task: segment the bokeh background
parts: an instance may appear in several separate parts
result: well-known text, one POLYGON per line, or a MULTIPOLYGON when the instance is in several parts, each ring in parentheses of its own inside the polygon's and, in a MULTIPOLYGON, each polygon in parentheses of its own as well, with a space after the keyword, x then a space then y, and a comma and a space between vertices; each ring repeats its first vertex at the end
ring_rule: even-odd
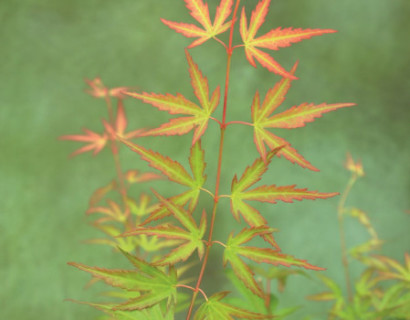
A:
MULTIPOLYGON (((97 235, 84 216, 89 197, 94 190, 111 180, 114 175, 111 155, 108 148, 94 159, 89 153, 70 160, 66 156, 80 146, 74 143, 57 141, 60 135, 80 133, 82 126, 102 132, 101 118, 107 117, 104 103, 85 94, 83 79, 101 76, 108 87, 137 86, 144 90, 162 93, 180 92, 193 99, 184 53, 189 40, 165 27, 160 21, 160 16, 175 21, 192 21, 182 0, 75 0, 67 1, 45 0, 1 0, 0 5, 0 265, 1 284, 0 288, 1 314, 4 319, 93 319, 100 313, 92 308, 64 301, 68 298, 98 301, 97 291, 82 289, 89 276, 66 265, 67 260, 108 267, 123 266, 122 259, 108 248, 81 243, 97 235)), ((355 102, 358 106, 331 113, 301 129, 277 132, 291 142, 294 147, 321 171, 317 173, 300 168, 282 159, 275 159, 262 183, 291 184, 325 192, 341 192, 350 176, 343 168, 346 151, 363 160, 366 175, 354 188, 348 202, 368 213, 385 244, 381 252, 401 261, 410 244, 410 216, 404 212, 410 208, 409 102, 410 98, 409 59, 410 2, 406 0, 273 0, 268 18, 260 32, 278 27, 335 28, 339 33, 310 39, 274 53, 274 57, 288 69, 300 58, 298 75, 281 110, 303 102, 355 102)), ((325 273, 343 284, 336 215, 337 197, 323 201, 306 201, 294 204, 262 205, 258 207, 273 226, 280 229, 277 240, 283 251, 328 269, 325 273)), ((234 54, 228 116, 229 120, 249 120, 252 97, 257 88, 263 95, 280 78, 259 67, 255 69, 246 62, 243 51, 237 50, 234 54)), ((257 157, 250 128, 234 126, 227 131, 222 186, 227 193, 234 172, 239 174, 257 157)), ((320 283, 296 276, 289 281, 287 289, 280 297, 282 307, 300 305, 304 308, 291 319, 301 319, 304 314, 313 314, 315 319, 324 319, 328 304, 308 302, 303 298, 322 289, 320 283)), ((210 41, 190 52, 209 79, 211 88, 223 83, 225 64, 223 48, 216 42, 210 41)), ((135 100, 126 100, 130 128, 156 126, 169 117, 135 100)), ((166 137, 139 141, 144 145, 187 163, 188 147, 191 135, 181 137, 166 137)), ((218 127, 212 122, 203 140, 206 156, 210 189, 214 180, 218 127)), ((233 222, 226 202, 218 212, 216 238, 224 241, 229 230, 242 227, 233 222)), ((204 285, 212 293, 225 278, 220 272, 221 251, 214 250, 215 264, 209 266, 204 285)), ((346 225, 349 246, 365 240, 368 234, 353 221, 346 225)), ((126 168, 148 168, 137 155, 122 149, 121 156, 126 168)), ((246 4, 253 8, 257 0, 246 0, 246 4)), ((217 0, 210 0, 211 13, 217 4, 217 0)), ((165 182, 159 189, 172 193, 165 182)), ((353 276, 361 270, 353 263, 353 276)))

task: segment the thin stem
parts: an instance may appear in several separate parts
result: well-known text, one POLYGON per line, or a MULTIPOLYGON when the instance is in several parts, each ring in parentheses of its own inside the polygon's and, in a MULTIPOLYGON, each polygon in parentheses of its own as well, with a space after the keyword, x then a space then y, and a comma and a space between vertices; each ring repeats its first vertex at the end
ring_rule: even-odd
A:
POLYGON ((215 197, 213 193, 207 189, 203 188, 201 188, 199 189, 207 193, 214 199, 215 199, 215 197))
POLYGON ((237 45, 232 48, 232 50, 234 50, 241 47, 244 47, 244 44, 239 44, 241 45, 237 45))
POLYGON ((202 265, 195 289, 191 301, 186 319, 189 320, 191 316, 195 302, 199 289, 206 267, 210 251, 212 244, 212 239, 215 222, 217 208, 219 200, 219 190, 221 175, 222 160, 224 140, 226 127, 226 119, 227 103, 229 87, 230 70, 232 53, 233 52, 232 47, 233 34, 237 11, 239 6, 240 0, 237 0, 233 13, 232 23, 231 24, 230 31, 229 44, 226 51, 227 53, 227 64, 225 82, 224 100, 223 107, 223 111, 222 120, 220 126, 221 131, 220 140, 218 159, 217 172, 214 196, 214 203, 212 211, 212 215, 210 224, 209 231, 208 241, 202 265))
POLYGON ((214 241, 211 242, 214 243, 221 245, 221 246, 226 248, 226 245, 223 243, 219 241, 214 240, 214 241))
POLYGON ((231 121, 227 123, 226 122, 226 126, 228 126, 232 124, 240 124, 249 126, 253 126, 253 124, 248 122, 240 121, 231 121))
MULTIPOLYGON (((197 290, 196 289, 190 286, 181 284, 177 284, 176 287, 181 287, 189 289, 193 291, 197 290)), ((201 292, 201 293, 204 297, 206 301, 208 301, 208 297, 207 296, 203 290, 199 288, 198 291, 201 292)))
POLYGON ((227 46, 226 45, 223 41, 216 37, 214 37, 215 40, 224 46, 225 49, 227 49, 227 46))
MULTIPOLYGON (((132 221, 130 220, 130 216, 129 207, 127 201, 127 190, 125 184, 125 178, 122 170, 121 163, 119 158, 117 140, 115 139, 111 139, 111 149, 114 159, 117 176, 119 182, 120 192, 122 199, 126 217, 127 217, 127 227, 132 229, 132 221)), ((108 113, 109 117, 109 121, 112 128, 115 128, 115 122, 113 109, 110 97, 106 93, 105 99, 107 106, 108 113)))
POLYGON ((349 301, 352 301, 353 296, 352 289, 351 281, 349 271, 347 253, 347 249, 344 228, 344 221, 345 203, 348 195, 357 179, 357 175, 353 174, 350 179, 343 193, 339 202, 337 210, 338 214, 339 230, 341 244, 342 252, 342 261, 344 269, 345 278, 348 297, 349 301))
POLYGON ((210 117, 210 119, 215 121, 216 122, 221 126, 222 126, 221 120, 220 122, 218 119, 217 119, 213 117, 210 117))

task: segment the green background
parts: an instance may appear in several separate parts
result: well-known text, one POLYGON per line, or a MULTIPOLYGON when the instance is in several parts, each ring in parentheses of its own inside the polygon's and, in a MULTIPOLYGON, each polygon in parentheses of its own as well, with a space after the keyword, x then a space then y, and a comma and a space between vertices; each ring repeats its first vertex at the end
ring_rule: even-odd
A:
MULTIPOLYGON (((99 235, 88 223, 84 215, 91 192, 114 177, 111 153, 106 149, 96 159, 87 154, 68 160, 66 156, 80 146, 74 143, 57 141, 59 135, 80 133, 82 127, 102 132, 101 118, 106 118, 104 103, 85 94, 83 79, 101 76, 108 87, 135 86, 150 92, 169 93, 179 92, 193 99, 183 48, 189 44, 189 40, 165 27, 160 21, 160 16, 175 21, 193 22, 181 0, 73 0, 69 1, 45 0, 1 0, 0 5, 0 236, 1 314, 4 319, 92 319, 99 313, 91 308, 63 301, 68 298, 97 301, 100 289, 82 290, 89 276, 66 265, 67 260, 108 267, 124 265, 120 257, 105 247, 83 244, 84 240, 99 235)), ((348 204, 366 210, 385 244, 381 252, 401 261, 410 243, 410 216, 404 211, 410 209, 409 90, 409 54, 410 2, 406 0, 273 0, 269 15, 259 34, 276 27, 335 28, 339 33, 310 39, 272 54, 288 71, 296 60, 300 60, 297 77, 280 111, 303 102, 355 102, 358 106, 331 113, 304 128, 276 133, 290 141, 295 148, 321 171, 316 173, 291 164, 283 159, 275 159, 262 183, 285 185, 292 184, 326 192, 341 192, 350 176, 342 167, 347 150, 363 161, 366 175, 354 188, 348 204)), ((327 274, 343 284, 336 214, 337 197, 328 200, 308 201, 292 204, 262 205, 258 207, 272 226, 280 229, 277 240, 283 251, 328 269, 327 274)), ((250 120, 250 104, 256 88, 263 94, 281 78, 259 67, 255 69, 247 63, 242 50, 236 50, 233 58, 228 120, 250 120)), ((233 174, 240 173, 258 156, 252 141, 252 129, 235 125, 227 131, 221 193, 228 193, 233 174)), ((305 314, 315 314, 314 319, 323 319, 328 305, 304 301, 304 296, 322 290, 321 284, 295 276, 280 299, 283 306, 300 305, 306 306, 292 319, 300 319, 305 314)), ((216 42, 210 41, 190 52, 208 78, 212 89, 223 83, 225 64, 223 48, 216 42)), ((142 144, 176 159, 186 164, 191 135, 140 140, 142 144)), ((157 126, 170 117, 135 100, 126 100, 130 128, 157 126)), ((202 142, 206 150, 209 189, 213 187, 219 132, 212 122, 202 142)), ((220 271, 222 249, 215 251, 203 284, 212 293, 224 278, 220 271)), ((224 241, 229 230, 242 227, 232 220, 227 202, 218 211, 216 239, 224 241)), ((366 240, 366 232, 355 223, 346 223, 349 246, 366 240)), ((126 168, 147 168, 137 155, 123 149, 121 155, 126 168)), ((217 2, 210 0, 211 16, 217 2)), ((167 182, 157 187, 167 193, 167 182)), ((242 1, 253 8, 257 1, 242 1)), ((353 263, 354 275, 360 270, 353 263)))

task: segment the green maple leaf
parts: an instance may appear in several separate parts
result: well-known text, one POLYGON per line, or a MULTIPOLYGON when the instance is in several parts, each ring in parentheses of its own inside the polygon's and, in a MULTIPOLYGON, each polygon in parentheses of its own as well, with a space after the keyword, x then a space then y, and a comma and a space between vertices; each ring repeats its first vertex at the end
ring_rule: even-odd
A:
POLYGON ((199 308, 194 316, 194 320, 233 320, 233 317, 244 319, 270 319, 275 316, 265 315, 249 311, 232 305, 221 301, 229 292, 220 292, 213 295, 203 304, 199 308))
MULTIPOLYGON (((182 207, 187 203, 190 202, 189 209, 191 212, 196 207, 201 189, 206 180, 206 175, 203 174, 206 166, 204 159, 204 152, 201 146, 201 142, 197 141, 191 148, 189 160, 191 169, 193 176, 191 176, 183 166, 178 162, 151 150, 148 150, 143 147, 127 141, 123 141, 131 150, 141 155, 142 159, 148 162, 150 166, 162 172, 170 180, 184 186, 188 187, 190 190, 174 197, 170 198, 173 203, 182 207)), ((153 212, 150 216, 144 223, 146 223, 165 217, 171 213, 163 206, 153 212)))
POLYGON ((254 279, 253 272, 242 260, 239 256, 245 257, 258 263, 268 263, 276 266, 280 265, 288 267, 292 266, 296 266, 314 270, 324 270, 323 268, 317 267, 310 264, 303 260, 297 259, 290 255, 283 254, 276 250, 269 248, 262 248, 246 246, 242 245, 249 241, 254 237, 272 233, 273 229, 265 226, 260 226, 247 229, 243 229, 239 234, 235 236, 231 233, 228 239, 224 253, 224 266, 228 262, 230 263, 236 276, 254 293, 262 297, 263 293, 261 289, 254 279))
POLYGON ((141 136, 176 135, 183 135, 195 128, 192 144, 196 143, 204 133, 208 125, 209 120, 219 103, 220 97, 220 86, 217 87, 210 97, 209 92, 208 79, 204 76, 187 51, 186 54, 189 66, 189 71, 191 78, 191 83, 195 94, 200 103, 200 106, 189 100, 179 93, 175 96, 170 94, 165 95, 152 93, 136 93, 126 92, 127 95, 141 100, 145 103, 148 103, 162 111, 166 111, 171 114, 178 114, 189 115, 184 117, 175 118, 157 128, 151 129, 144 132, 141 136))
POLYGON ((158 225, 154 227, 139 228, 126 232, 121 236, 147 235, 165 238, 175 240, 181 240, 182 244, 178 245, 175 249, 155 263, 157 265, 163 265, 174 264, 180 261, 186 261, 192 254, 196 250, 198 250, 198 254, 201 260, 204 253, 204 243, 202 242, 202 238, 206 230, 206 216, 204 212, 199 226, 197 226, 191 214, 189 213, 181 207, 169 201, 154 191, 155 194, 161 202, 183 226, 186 230, 169 223, 158 225))
POLYGON ((141 310, 153 306, 166 299, 171 301, 176 299, 176 293, 177 277, 175 269, 171 268, 169 274, 165 274, 164 272, 144 261, 120 249, 123 254, 134 266, 135 270, 112 269, 108 269, 96 267, 92 267, 77 263, 69 263, 69 264, 89 273, 95 278, 103 280, 107 284, 114 287, 120 288, 124 290, 139 293, 137 297, 129 299, 123 303, 112 306, 112 310, 141 310))
MULTIPOLYGON (((254 141, 258 151, 264 160, 267 153, 265 144, 271 149, 284 145, 286 146, 278 152, 278 156, 284 156, 287 160, 314 171, 319 171, 302 156, 285 140, 268 131, 267 128, 274 128, 291 129, 305 126, 306 123, 311 122, 325 113, 341 108, 353 106, 356 104, 348 103, 328 104, 324 103, 317 105, 310 103, 303 103, 298 106, 294 106, 284 112, 270 116, 282 103, 291 85, 291 78, 283 78, 271 89, 266 94, 264 101, 261 104, 259 93, 256 92, 252 105, 252 118, 254 129, 254 141)), ((291 71, 292 75, 296 72, 297 64, 295 64, 291 71)))
MULTIPOLYGON (((273 156, 280 153, 286 147, 280 146, 267 153, 265 159, 261 158, 254 161, 252 165, 247 167, 239 180, 235 174, 231 186, 231 211, 236 220, 239 220, 240 214, 251 227, 257 227, 267 225, 266 219, 261 215, 259 211, 244 201, 254 201, 276 203, 277 201, 290 202, 294 200, 311 199, 323 199, 337 195, 339 193, 320 193, 316 191, 309 191, 306 189, 297 189, 294 185, 288 186, 278 186, 274 185, 266 186, 266 185, 250 189, 249 188, 261 179, 262 175, 266 172, 273 156)), ((279 248, 271 235, 264 234, 263 238, 274 246, 279 248)))

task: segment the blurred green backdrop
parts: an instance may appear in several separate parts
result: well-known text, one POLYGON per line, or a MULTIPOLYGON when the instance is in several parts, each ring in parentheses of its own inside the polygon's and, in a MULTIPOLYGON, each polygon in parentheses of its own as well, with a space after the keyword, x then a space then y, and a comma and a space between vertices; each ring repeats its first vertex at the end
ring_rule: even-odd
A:
MULTIPOLYGON (((5 319, 92 319, 99 313, 91 308, 63 301, 67 298, 97 301, 96 291, 83 291, 88 276, 66 265, 67 260, 108 267, 123 265, 108 248, 80 243, 97 235, 84 218, 90 193, 113 177, 112 158, 107 149, 94 159, 88 153, 68 161, 67 155, 80 145, 57 141, 59 135, 79 133, 82 127, 102 131, 100 119, 106 117, 104 103, 85 95, 83 79, 99 75, 108 86, 137 86, 144 90, 162 93, 180 92, 192 98, 183 48, 188 45, 189 40, 165 27, 160 21, 160 16, 175 21, 192 21, 182 0, 66 0, 1 0, 0 5, 0 149, 1 190, 0 233, 1 316, 5 319)), ((403 212, 410 207, 409 103, 410 99, 409 56, 410 2, 406 0, 273 0, 269 16, 261 32, 277 27, 330 28, 340 30, 337 34, 314 38, 274 53, 275 58, 288 69, 299 58, 298 81, 294 82, 282 109, 304 102, 356 102, 358 106, 329 114, 304 128, 280 133, 322 172, 314 173, 276 158, 263 183, 292 184, 326 192, 342 191, 349 175, 343 168, 346 151, 363 160, 366 176, 357 183, 347 203, 367 211, 382 239, 387 240, 382 253, 401 260, 410 243, 410 216, 403 212)), ((294 204, 263 205, 259 207, 273 226, 280 229, 277 239, 283 251, 328 269, 326 273, 343 283, 335 208, 338 198, 324 201, 310 201, 294 204)), ((228 116, 230 120, 250 120, 249 107, 256 88, 264 94, 280 78, 260 68, 254 69, 246 61, 242 51, 234 54, 228 116)), ((227 190, 234 173, 241 173, 257 156, 250 129, 237 126, 228 131, 225 152, 223 186, 227 190)), ((327 305, 306 302, 303 296, 321 291, 318 283, 295 277, 281 297, 282 306, 301 305, 305 307, 292 319, 301 319, 304 314, 315 314, 315 319, 323 319, 327 305)), ((210 41, 190 52, 209 79, 211 88, 223 83, 225 66, 224 51, 218 43, 210 41)), ((135 100, 126 100, 130 128, 155 126, 169 117, 135 100)), ((186 163, 191 136, 170 138, 146 139, 141 143, 186 163)), ((235 227, 227 203, 219 212, 216 237, 224 241, 227 231, 235 227)), ((209 268, 204 285, 212 291, 223 279, 219 264, 209 268)), ((366 239, 366 233, 353 223, 348 225, 347 237, 350 246, 366 239)), ((211 124, 202 142, 208 150, 214 150, 219 138, 217 125, 211 124)), ((126 168, 147 168, 138 156, 124 149, 122 153, 126 168)), ((207 151, 210 187, 216 163, 215 152, 207 151)), ((257 4, 257 0, 246 0, 250 8, 257 4)), ((217 0, 209 0, 212 13, 217 0)), ((221 252, 214 252, 217 261, 221 252)))

